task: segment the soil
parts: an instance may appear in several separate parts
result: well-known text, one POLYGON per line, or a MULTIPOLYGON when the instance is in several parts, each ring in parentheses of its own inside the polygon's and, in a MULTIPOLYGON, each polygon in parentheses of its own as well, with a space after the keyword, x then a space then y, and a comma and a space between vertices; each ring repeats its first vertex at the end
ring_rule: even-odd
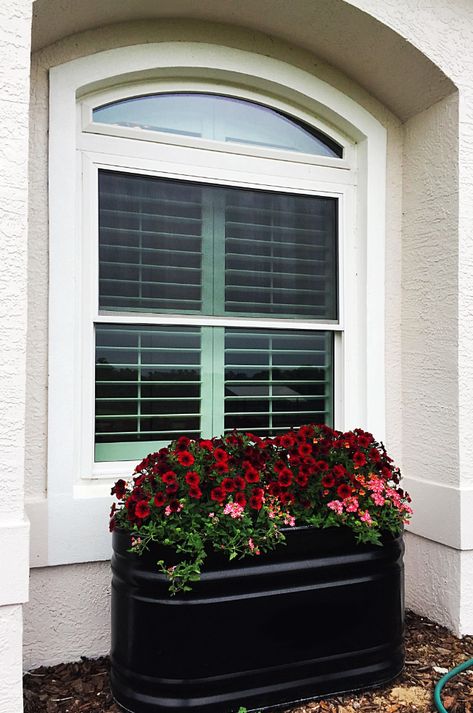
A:
MULTIPOLYGON (((365 692, 334 697, 305 703, 279 713, 435 713, 436 709, 433 703, 433 691, 436 683, 447 671, 473 656, 473 635, 458 639, 445 629, 422 617, 407 612, 406 621, 406 666, 402 674, 388 686, 365 692)), ((24 681, 25 713, 123 713, 113 701, 108 682, 108 658, 92 660, 84 658, 80 662, 63 664, 48 668, 42 667, 25 674, 24 681)), ((449 713, 473 713, 473 667, 451 680, 443 690, 443 704, 449 713)))

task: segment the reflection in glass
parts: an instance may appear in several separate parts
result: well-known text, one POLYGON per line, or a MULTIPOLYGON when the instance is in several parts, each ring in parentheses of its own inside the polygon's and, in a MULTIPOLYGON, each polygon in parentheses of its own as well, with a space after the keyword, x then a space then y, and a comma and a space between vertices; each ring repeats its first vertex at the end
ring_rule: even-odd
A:
POLYGON ((323 133, 272 108, 253 102, 228 96, 189 92, 185 93, 168 93, 140 96, 103 105, 93 110, 93 121, 99 123, 193 137, 211 139, 236 144, 243 144, 329 157, 342 158, 343 148, 323 133))

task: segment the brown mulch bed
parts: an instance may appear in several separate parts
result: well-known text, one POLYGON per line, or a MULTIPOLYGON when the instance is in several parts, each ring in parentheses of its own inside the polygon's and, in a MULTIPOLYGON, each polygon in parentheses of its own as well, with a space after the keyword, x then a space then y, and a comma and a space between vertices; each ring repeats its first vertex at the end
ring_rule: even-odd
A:
MULTIPOLYGON (((362 693, 350 694, 306 703, 281 713, 359 713, 370 713, 376 711, 387 713, 434 713, 436 709, 432 701, 434 686, 443 673, 473 656, 473 637, 456 638, 445 629, 421 617, 408 612, 406 635, 406 666, 404 672, 389 686, 362 693)), ((121 713, 121 709, 113 702, 108 682, 108 659, 103 658, 95 660, 84 659, 80 662, 40 668, 25 674, 24 681, 25 713, 121 713)), ((443 701, 449 713, 473 713, 473 668, 456 677, 444 688, 443 701)))

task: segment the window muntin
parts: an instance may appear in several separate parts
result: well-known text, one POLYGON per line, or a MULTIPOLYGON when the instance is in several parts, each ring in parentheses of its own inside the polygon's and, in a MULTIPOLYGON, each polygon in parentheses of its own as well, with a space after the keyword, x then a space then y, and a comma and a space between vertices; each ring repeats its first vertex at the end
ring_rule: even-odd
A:
POLYGON ((337 198, 310 196, 207 185, 101 170, 99 174, 99 308, 104 311, 173 312, 215 315, 264 316, 332 320, 337 319, 337 198))
POLYGON ((128 98, 93 108, 92 117, 94 123, 166 133, 173 135, 215 140, 233 144, 240 144, 335 158, 343 158, 343 147, 328 136, 310 126, 268 106, 236 97, 195 92, 172 92, 128 98))

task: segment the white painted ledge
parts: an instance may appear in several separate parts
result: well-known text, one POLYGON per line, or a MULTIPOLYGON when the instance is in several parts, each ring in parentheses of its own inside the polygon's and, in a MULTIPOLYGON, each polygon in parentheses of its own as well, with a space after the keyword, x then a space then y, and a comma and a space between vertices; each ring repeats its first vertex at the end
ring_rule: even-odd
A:
POLYGON ((0 598, 0 606, 17 605, 28 601, 29 573, 29 540, 30 524, 28 520, 0 520, 0 571, 1 575, 0 598))
POLYGON ((411 522, 407 530, 423 537, 459 550, 473 550, 473 489, 459 488, 430 481, 406 477, 402 481, 401 486, 411 494, 414 514, 411 522))

